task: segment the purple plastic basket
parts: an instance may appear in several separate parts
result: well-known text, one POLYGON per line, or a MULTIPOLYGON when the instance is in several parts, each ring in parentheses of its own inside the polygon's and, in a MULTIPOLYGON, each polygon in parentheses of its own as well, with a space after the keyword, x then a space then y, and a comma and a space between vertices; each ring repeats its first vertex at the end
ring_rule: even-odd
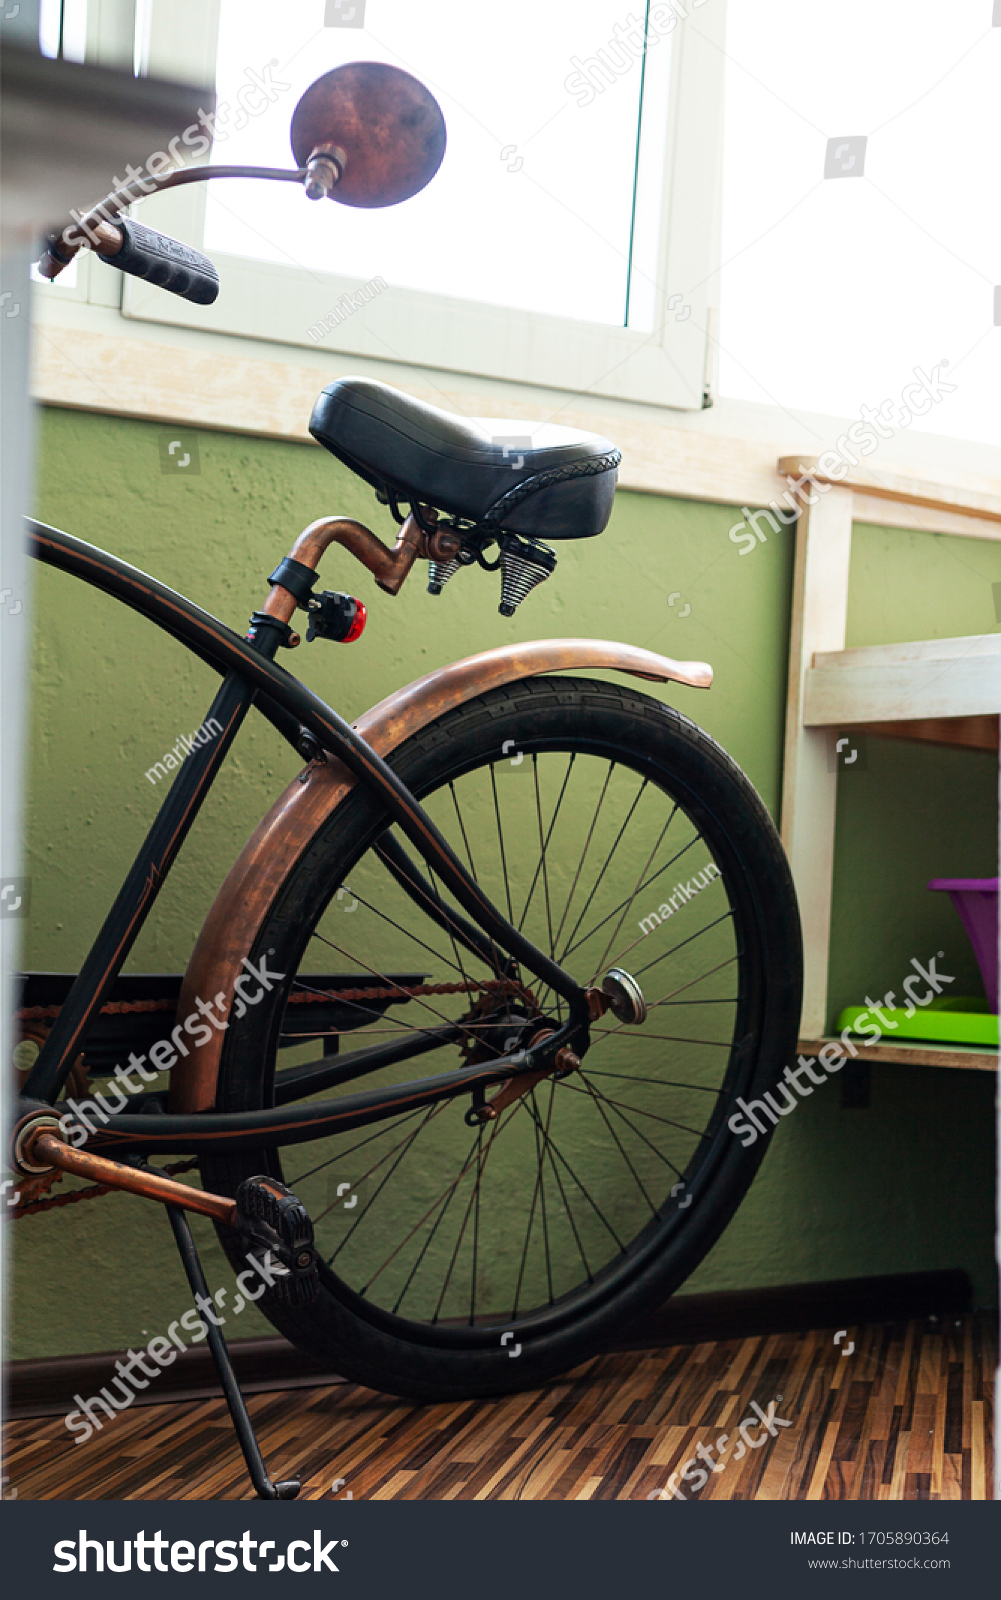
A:
POLYGON ((947 879, 933 880, 928 883, 928 890, 948 892, 953 904, 963 923, 974 951, 984 983, 990 1009, 995 1014, 998 1010, 999 945, 998 917, 999 878, 973 880, 947 879))

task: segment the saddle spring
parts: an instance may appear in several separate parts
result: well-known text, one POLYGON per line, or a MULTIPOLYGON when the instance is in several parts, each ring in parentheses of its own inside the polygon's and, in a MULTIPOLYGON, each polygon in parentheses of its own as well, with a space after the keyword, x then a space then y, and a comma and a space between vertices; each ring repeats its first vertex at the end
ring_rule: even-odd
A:
MULTIPOLYGON (((547 545, 537 540, 526 540, 512 534, 500 534, 499 539, 501 548, 498 559, 489 563, 479 554, 479 564, 487 570, 500 568, 502 579, 501 601, 498 610, 501 615, 510 618, 529 593, 552 574, 556 566, 555 552, 547 545)), ((462 566, 472 564, 474 557, 471 549, 467 546, 459 555, 446 561, 429 560, 427 592, 432 595, 440 595, 445 585, 462 566)))
POLYGON ((457 558, 453 558, 445 562, 429 561, 427 592, 432 595, 440 595, 444 586, 459 568, 460 564, 457 558))
POLYGON ((537 540, 523 541, 508 534, 502 545, 500 559, 502 578, 501 602, 498 609, 501 616, 512 617, 518 606, 532 590, 551 575, 556 565, 556 556, 550 547, 537 540))

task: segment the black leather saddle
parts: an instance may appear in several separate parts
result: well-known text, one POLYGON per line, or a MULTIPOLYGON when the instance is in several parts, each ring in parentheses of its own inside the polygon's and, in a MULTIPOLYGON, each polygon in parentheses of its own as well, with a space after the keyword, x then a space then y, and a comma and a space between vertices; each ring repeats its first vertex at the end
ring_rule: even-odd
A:
POLYGON ((414 499, 481 526, 546 539, 590 537, 603 531, 609 520, 621 454, 606 438, 551 424, 466 418, 430 406, 378 381, 347 376, 327 386, 315 404, 310 422, 311 435, 374 488, 402 500, 414 499))

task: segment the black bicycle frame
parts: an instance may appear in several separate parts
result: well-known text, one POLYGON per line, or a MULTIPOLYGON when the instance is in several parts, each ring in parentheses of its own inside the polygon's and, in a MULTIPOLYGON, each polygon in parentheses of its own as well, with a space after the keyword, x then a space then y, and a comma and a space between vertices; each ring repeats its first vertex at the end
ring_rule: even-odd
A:
MULTIPOLYGON (((476 884, 402 780, 345 720, 264 653, 266 643, 252 644, 176 592, 123 561, 61 531, 29 520, 33 556, 114 596, 174 637, 224 677, 209 712, 224 732, 187 756, 32 1068, 24 1089, 24 1101, 54 1105, 92 1020, 111 989, 251 705, 255 703, 297 748, 304 730, 382 800, 389 821, 396 823, 476 926, 455 917, 398 846, 384 844, 393 873, 436 920, 451 921, 464 940, 484 951, 498 946, 568 1002, 569 1019, 536 1049, 390 1089, 297 1107, 229 1114, 157 1115, 115 1113, 88 1143, 115 1153, 249 1148, 297 1143, 476 1090, 524 1072, 551 1066, 561 1046, 587 1047, 588 1006, 584 990, 505 919, 476 884)), ((304 1097, 338 1080, 331 1062, 296 1070, 295 1093, 304 1097)), ((370 1058, 357 1074, 377 1069, 377 1051, 357 1053, 370 1058)), ((412 1054, 428 1048, 417 1035, 412 1054)))

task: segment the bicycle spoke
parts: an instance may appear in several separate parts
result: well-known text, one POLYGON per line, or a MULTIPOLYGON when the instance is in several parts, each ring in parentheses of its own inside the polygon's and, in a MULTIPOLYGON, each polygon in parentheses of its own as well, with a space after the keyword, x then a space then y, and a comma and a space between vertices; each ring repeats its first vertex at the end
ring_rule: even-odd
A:
MULTIPOLYGON (((449 1018, 446 1014, 430 1004, 421 996, 411 996, 409 997, 449 1026, 459 1027, 467 1037, 471 1037, 468 1026, 459 1019, 449 1018)), ((389 987, 393 987, 390 979, 322 935, 314 934, 338 953, 350 960, 355 960, 371 975, 379 978, 380 982, 389 987)), ((412 1024, 419 1033, 427 1034, 429 1030, 420 1028, 412 1024)))
MULTIPOLYGON (((454 783, 450 780, 448 786, 469 865, 471 875, 475 883, 480 883, 472 853, 469 839, 456 792, 454 783)), ((501 977, 504 961, 491 936, 490 940, 491 956, 491 964, 497 977, 501 977)), ((432 880, 434 875, 432 871, 432 880)))
MULTIPOLYGON (((601 869, 570 936, 570 942, 574 938, 589 908, 621 841, 623 836, 648 785, 648 779, 644 778, 639 790, 634 799, 601 869)), ((561 963, 565 961, 571 945, 567 947, 559 958, 561 963)))
POLYGON ((599 1112, 612 1138, 620 1152, 629 1170, 648 1205, 654 1218, 659 1216, 658 1208, 651 1201, 647 1191, 613 1128, 601 1103, 601 1096, 588 1084, 589 1096, 592 1104, 599 1112))
POLYGON ((540 1123, 534 1089, 531 1094, 532 1106, 529 1111, 537 1130, 541 1134, 561 1199, 584 1267, 588 1284, 593 1283, 593 1276, 572 1211, 566 1196, 553 1156, 548 1132, 555 1096, 555 1082, 550 1082, 550 1101, 545 1130, 540 1123))
MULTIPOLYGON (((538 773, 538 764, 536 759, 533 769, 537 822, 540 850, 540 860, 542 871, 550 958, 554 958, 553 931, 551 901, 546 853, 552 829, 555 825, 556 813, 549 831, 544 840, 543 835, 541 800, 538 773)), ((565 791, 573 761, 572 757, 556 809, 557 813, 565 791)))
POLYGON ((668 1042, 674 1042, 687 1044, 706 1045, 714 1048, 731 1049, 733 1040, 720 1041, 698 1038, 689 1038, 681 1036, 668 1036, 649 1034, 643 1037, 658 1039, 668 1042))
POLYGON ((733 911, 730 907, 725 913, 670 949, 643 967, 638 969, 634 975, 637 979, 643 972, 650 970, 662 961, 693 942, 704 934, 728 919, 733 917, 733 911))
POLYGON ((449 781, 448 787, 450 792, 462 838, 470 868, 470 872, 474 882, 479 883, 467 833, 453 782, 449 781))
MULTIPOLYGON (((615 1101, 606 1095, 601 1095, 602 1100, 610 1106, 649 1118, 690 1134, 700 1140, 704 1134, 704 1130, 696 1130, 669 1118, 642 1108, 615 1101)), ((588 1091, 565 1081, 561 1081, 561 1087, 568 1088, 577 1093, 584 1093, 588 1091)))
MULTIPOLYGON (((474 1186, 475 1203, 474 1212, 472 1263, 470 1278, 470 1301, 469 1326, 475 1325, 475 1304, 478 1255, 480 1211, 480 1180, 482 1176, 482 1162, 479 1162, 477 1172, 477 1176, 474 1186)), ((477 1131, 477 1151, 478 1157, 482 1143, 483 1128, 481 1124, 477 1131)))
MULTIPOLYGON (((731 965, 740 958, 735 955, 709 969, 704 973, 679 986, 667 995, 652 1003, 648 1009, 673 1002, 675 996, 698 983, 731 965)), ((689 1003, 716 1003, 718 1002, 697 1000, 689 1003)))
MULTIPOLYGON (((536 1206, 541 1198, 543 1233, 549 1301, 553 1305, 553 1282, 544 1190, 542 1149, 539 1138, 539 1129, 537 1125, 533 1128, 536 1151, 536 1178, 514 1296, 511 1317, 512 1322, 516 1320, 526 1265, 536 1206)), ((535 1104, 535 1089, 530 1092, 535 1104)), ((550 1099, 550 1114, 552 1106, 552 1097, 550 1099)))
MULTIPOLYGON (((662 1005, 677 1003, 674 997, 734 963, 740 957, 734 956, 672 990, 669 994, 655 1001, 648 1002, 648 1012, 662 1005)), ((606 1039, 621 1032, 623 1028, 633 1025, 619 1022, 613 1029, 603 1030, 606 1039)), ((684 1004, 723 1003, 715 1001, 702 1001, 697 999, 684 1004)), ((646 1036, 645 1031, 637 1036, 641 1038, 646 1036)))
MULTIPOLYGON (((642 1040, 656 1040, 666 1042, 674 1042, 703 1043, 717 1045, 725 1043, 728 1048, 731 1041, 692 1040, 686 1039, 678 1041, 677 1036, 668 1036, 648 1032, 644 1029, 639 1036, 642 1040)), ((592 1040, 610 1038, 615 1036, 619 1030, 611 1030, 593 1029, 592 1034, 592 1040)))
MULTIPOLYGON (((580 948, 615 916, 626 902, 622 900, 584 935, 573 944, 566 948, 560 958, 561 962, 566 960, 571 953, 580 948)), ((686 852, 702 839, 701 833, 697 835, 678 851, 675 855, 640 886, 639 892, 649 887, 665 872, 669 871, 686 852)), ((620 952, 615 959, 619 960, 624 952, 620 952)))
POLYGON ((482 1132, 482 1127, 477 1130, 477 1173, 473 1189, 464 1216, 434 1314, 431 1319, 432 1324, 437 1324, 468 1222, 470 1213, 482 1176, 483 1168, 492 1150, 500 1124, 498 1120, 492 1126, 485 1153, 480 1155, 482 1132))
MULTIPOLYGON (((293 990, 300 990, 305 993, 313 994, 326 1000, 330 1000, 330 992, 319 989, 306 983, 298 974, 293 983, 293 990)), ((343 1004, 354 1010, 367 1013, 374 1018, 379 1020, 384 1018, 384 1009, 365 1005, 357 1001, 339 1001, 343 1004)), ((413 1026, 402 1021, 391 1018, 387 1020, 393 1023, 396 1029, 402 1028, 406 1029, 413 1026)), ((323 942, 323 936, 314 933, 312 937, 319 938, 323 942)), ((311 1038, 318 1036, 310 1033, 303 1036, 311 1038)), ((357 1029, 340 1030, 341 1031, 355 1032, 357 1029)), ((367 1024, 360 1022, 357 1027, 367 1026, 367 1024)))
MULTIPOLYGON (((369 1280, 369 1288, 440 1205, 442 1208, 393 1309, 395 1314, 408 1290, 451 1203, 463 1176, 475 1159, 471 1152, 463 1162, 457 1175, 436 1198, 429 1208, 385 1260, 369 1280)), ((505 1127, 513 1120, 509 1117, 500 1119, 494 1127, 499 1131, 502 1120, 505 1127)))
MULTIPOLYGON (((326 1264, 330 1266, 350 1240, 357 1229, 362 1223, 404 1157, 441 1106, 432 1106, 418 1126, 403 1143, 403 1148, 396 1161, 382 1180, 331 1256, 327 1258, 326 1264)), ((358 1292, 365 1294, 367 1285, 358 1292)))
MULTIPOLYGON (((439 962, 455 971, 460 971, 460 967, 450 960, 446 956, 370 902, 352 890, 351 895, 362 906, 431 955, 439 962)), ((451 928, 448 929, 454 948, 455 940, 451 928)), ((312 937, 324 939, 317 931, 312 937)))
POLYGON ((289 1186, 294 1188, 319 1172, 324 1170, 335 1162, 341 1162, 356 1151, 391 1132, 397 1128, 421 1115, 423 1111, 421 1107, 396 1120, 389 1125, 383 1124, 372 1134, 363 1139, 345 1151, 340 1151, 321 1162, 316 1166, 288 1180, 289 1186))
POLYGON ((548 1133, 543 1132, 544 1141, 548 1150, 552 1152, 566 1169, 568 1173, 616 1243, 621 1253, 625 1253, 625 1247, 603 1213, 552 1138, 548 1133))
MULTIPOLYGON (((572 753, 549 827, 543 840, 541 805, 538 778, 538 756, 533 754, 533 770, 540 851, 539 862, 535 870, 518 926, 519 932, 522 929, 541 873, 544 877, 546 872, 546 853, 569 780, 574 761, 572 753)), ((547 914, 549 916, 550 954, 555 959, 552 941, 551 912, 548 902, 548 882, 546 886, 547 906, 547 914)))
MULTIPOLYGON (((538 777, 538 764, 536 759, 534 766, 534 777, 536 808, 540 847, 540 862, 543 878, 550 957, 555 960, 555 946, 552 922, 552 914, 547 855, 549 844, 569 780, 575 758, 572 754, 548 831, 543 842, 541 802, 538 777)), ((563 1016, 563 997, 556 995, 557 1022, 562 1026, 563 1016)), ((539 873, 538 867, 522 920, 526 914, 539 873)), ((548 987, 545 992, 546 1002, 551 991, 548 987)))
MULTIPOLYGON (((398 1150, 407 1143, 409 1136, 405 1136, 382 1155, 373 1165, 360 1175, 358 1179, 353 1181, 352 1187, 359 1188, 398 1150)), ((339 1202, 336 1198, 321 1212, 312 1218, 314 1226, 336 1208, 339 1202)), ((425 1115, 422 1127, 432 1120, 430 1112, 425 1115)), ((439 1104, 430 1109, 434 1112, 439 1112, 443 1107, 439 1104)), ((344 1156, 332 1157, 331 1165, 334 1159, 342 1163, 344 1156)), ((413 1136, 414 1139, 422 1129, 418 1129, 413 1136)), ((355 1222, 362 1221, 360 1216, 355 1222)))
POLYGON ((490 770, 491 782, 501 862, 504 882, 508 922, 513 924, 514 919, 510 885, 497 790, 494 764, 490 763, 490 770))
POLYGON ((401 1292, 393 1308, 393 1315, 397 1314, 405 1296, 409 1290, 457 1191, 459 1182, 468 1165, 468 1160, 462 1167, 456 1178, 444 1192, 444 1205, 440 1196, 420 1221, 410 1231, 396 1249, 370 1281, 369 1287, 385 1268, 423 1224, 438 1205, 442 1206, 435 1222, 421 1249, 401 1292))
POLYGON ((668 1080, 635 1074, 614 1072, 588 1068, 586 1062, 582 1071, 587 1073, 587 1077, 600 1077, 617 1079, 624 1081, 646 1082, 664 1087, 678 1087, 711 1094, 718 1096, 725 1091, 721 1088, 713 1089, 707 1086, 676 1080, 668 1080))
MULTIPOLYGON (((618 1105, 601 1096, 605 1103, 609 1105, 643 1143, 680 1179, 682 1175, 680 1169, 655 1145, 644 1135, 640 1129, 635 1128, 618 1105)), ((563 1080, 561 1087, 574 1087, 575 1092, 584 1093, 563 1080)), ((599 1095, 601 1091, 596 1091, 599 1095)))
POLYGON ((558 944, 583 868, 616 764, 613 760, 609 765, 597 806, 593 815, 583 850, 575 874, 554 941, 558 944))
MULTIPOLYGON (((661 1000, 655 1004, 696 1006, 721 1004, 734 1005, 739 1003, 740 996, 726 997, 695 998, 682 1001, 672 1000, 661 1000)), ((644 1037, 658 1037, 655 1035, 649 1035, 644 1032, 644 1037)), ((701 981, 701 979, 693 981, 701 981)))
MULTIPOLYGON (((678 805, 675 803, 664 826, 637 879, 636 884, 607 943, 602 955, 595 966, 591 982, 594 983, 606 964, 606 959, 624 921, 635 900, 643 882, 644 874, 649 868, 678 810, 678 805)), ((615 961, 621 958, 617 955, 615 961)), ((614 961, 607 964, 614 965, 614 961)))
MULTIPOLYGON (((469 988, 469 979, 464 967, 454 935, 450 925, 449 934, 455 958, 463 983, 469 988)), ((441 891, 436 881, 434 871, 429 867, 432 886, 440 898, 441 891)))

